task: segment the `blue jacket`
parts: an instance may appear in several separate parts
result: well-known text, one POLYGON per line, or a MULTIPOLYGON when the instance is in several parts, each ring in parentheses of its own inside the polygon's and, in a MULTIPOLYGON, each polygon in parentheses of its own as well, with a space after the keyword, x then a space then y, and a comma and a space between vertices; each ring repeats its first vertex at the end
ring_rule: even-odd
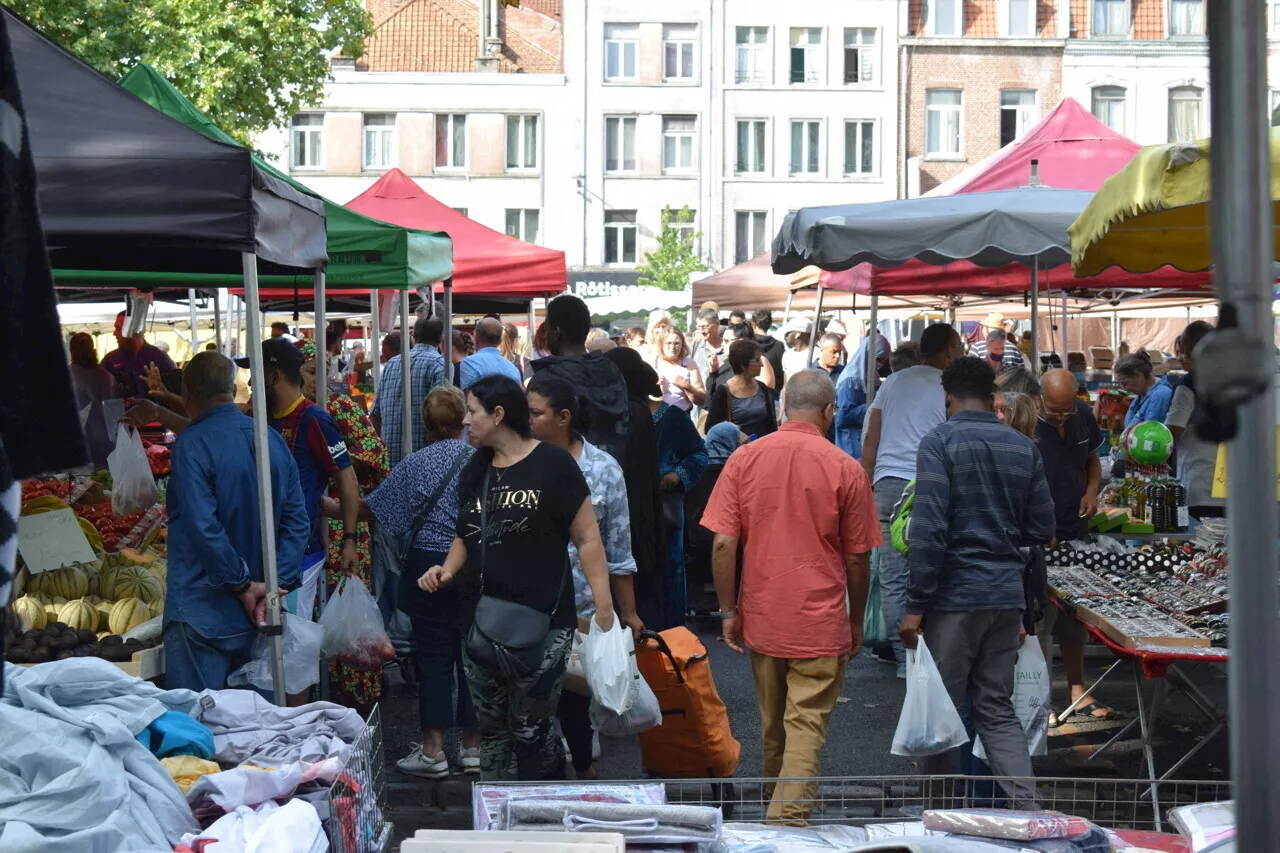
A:
POLYGON ((659 477, 675 471, 680 477, 683 491, 688 493, 700 479, 709 463, 709 458, 704 440, 686 412, 676 407, 663 403, 654 415, 659 459, 659 477))
MULTIPOLYGON (((862 451, 862 436, 868 398, 865 379, 868 338, 864 340, 836 381, 835 426, 835 444, 855 459, 860 459, 862 451)), ((881 356, 888 356, 888 341, 881 335, 877 336, 881 356)))
POLYGON ((1026 562, 1020 548, 1048 543, 1056 533, 1054 506, 1038 449, 1028 437, 1000 423, 992 412, 960 411, 924 437, 918 450, 915 495, 909 530, 907 613, 1025 608, 1023 573, 1026 562))
MULTIPOLYGON (((243 415, 233 402, 209 408, 179 435, 172 452, 172 469, 166 498, 169 521, 168 577, 164 611, 164 624, 174 621, 187 623, 197 634, 209 638, 227 637, 255 630, 230 586, 264 579, 252 418, 243 415)), ((283 438, 271 429, 268 434, 278 576, 281 586, 292 587, 299 583, 303 556, 311 531, 296 465, 283 438)))

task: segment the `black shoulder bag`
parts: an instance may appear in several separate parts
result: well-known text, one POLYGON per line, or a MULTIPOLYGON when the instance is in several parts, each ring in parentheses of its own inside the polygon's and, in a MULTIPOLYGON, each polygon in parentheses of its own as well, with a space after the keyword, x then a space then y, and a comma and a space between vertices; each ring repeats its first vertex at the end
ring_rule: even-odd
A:
POLYGON ((480 593, 474 620, 466 641, 466 653, 475 662, 496 670, 510 678, 527 677, 537 670, 542 660, 544 643, 563 596, 563 589, 568 577, 567 564, 557 596, 556 606, 551 615, 524 604, 484 594, 484 568, 486 564, 488 524, 487 501, 491 467, 485 473, 480 500, 481 516, 479 573, 480 593))
MULTIPOLYGON (((428 519, 431 513, 469 455, 465 448, 459 450, 442 480, 412 520, 407 532, 400 536, 383 535, 378 537, 378 550, 384 555, 382 559, 390 558, 390 562, 384 565, 384 572, 399 574, 406 563, 408 554, 417 535, 428 519)), ((375 552, 375 559, 379 558, 375 552)))

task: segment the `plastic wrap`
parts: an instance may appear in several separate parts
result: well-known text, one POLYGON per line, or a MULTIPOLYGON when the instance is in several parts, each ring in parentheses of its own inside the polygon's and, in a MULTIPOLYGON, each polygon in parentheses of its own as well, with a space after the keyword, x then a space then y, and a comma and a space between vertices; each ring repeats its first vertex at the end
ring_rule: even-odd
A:
POLYGON ((1087 836, 1094 827, 1089 821, 1055 812, 1038 812, 992 809, 946 809, 942 810, 925 810, 922 823, 929 829, 955 834, 1021 841, 1060 838, 1081 838, 1087 836))
POLYGON ((1193 853, 1210 850, 1216 845, 1228 839, 1234 838, 1236 821, 1233 800, 1214 803, 1201 803, 1179 807, 1171 810, 1169 819, 1187 840, 1193 853))
POLYGON ((476 830, 489 831, 502 829, 506 802, 515 799, 531 799, 605 803, 666 804, 664 785, 651 783, 582 785, 566 783, 528 786, 474 785, 472 794, 473 825, 476 830))

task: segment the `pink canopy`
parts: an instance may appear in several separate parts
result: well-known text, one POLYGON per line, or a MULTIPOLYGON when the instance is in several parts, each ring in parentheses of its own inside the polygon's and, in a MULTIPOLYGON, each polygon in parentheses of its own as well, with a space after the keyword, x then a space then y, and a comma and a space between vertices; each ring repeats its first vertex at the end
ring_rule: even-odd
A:
POLYGON ((565 252, 537 246, 488 228, 445 205, 430 195, 399 169, 391 169, 371 187, 345 206, 370 217, 406 227, 447 233, 453 242, 453 289, 455 294, 522 297, 548 296, 563 292, 567 285, 565 252))
MULTIPOLYGON (((982 162, 934 188, 926 196, 1005 190, 1026 186, 1031 178, 1031 162, 1036 159, 1040 183, 1055 188, 1095 191, 1112 175, 1128 164, 1141 146, 1103 124, 1075 100, 1067 97, 1029 131, 982 162)), ((877 269, 860 264, 853 282, 831 282, 833 288, 866 290, 881 295, 936 295, 947 294, 1002 295, 1028 291, 1032 272, 1020 264, 988 270, 960 260, 940 267, 914 260, 894 269, 877 269)), ((1040 272, 1041 289, 1087 289, 1138 288, 1192 290, 1212 288, 1209 272, 1185 273, 1166 266, 1147 275, 1134 275, 1115 268, 1098 277, 1075 278, 1069 264, 1040 272)))

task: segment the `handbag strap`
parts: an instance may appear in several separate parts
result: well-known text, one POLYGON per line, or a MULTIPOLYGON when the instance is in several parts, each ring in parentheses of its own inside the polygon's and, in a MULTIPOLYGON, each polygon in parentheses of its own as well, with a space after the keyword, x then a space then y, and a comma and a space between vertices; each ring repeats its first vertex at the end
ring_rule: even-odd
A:
POLYGON ((412 520, 408 533, 411 537, 410 544, 425 524, 438 503, 444 492, 455 477, 467 455, 465 448, 458 451, 443 478, 412 520))

